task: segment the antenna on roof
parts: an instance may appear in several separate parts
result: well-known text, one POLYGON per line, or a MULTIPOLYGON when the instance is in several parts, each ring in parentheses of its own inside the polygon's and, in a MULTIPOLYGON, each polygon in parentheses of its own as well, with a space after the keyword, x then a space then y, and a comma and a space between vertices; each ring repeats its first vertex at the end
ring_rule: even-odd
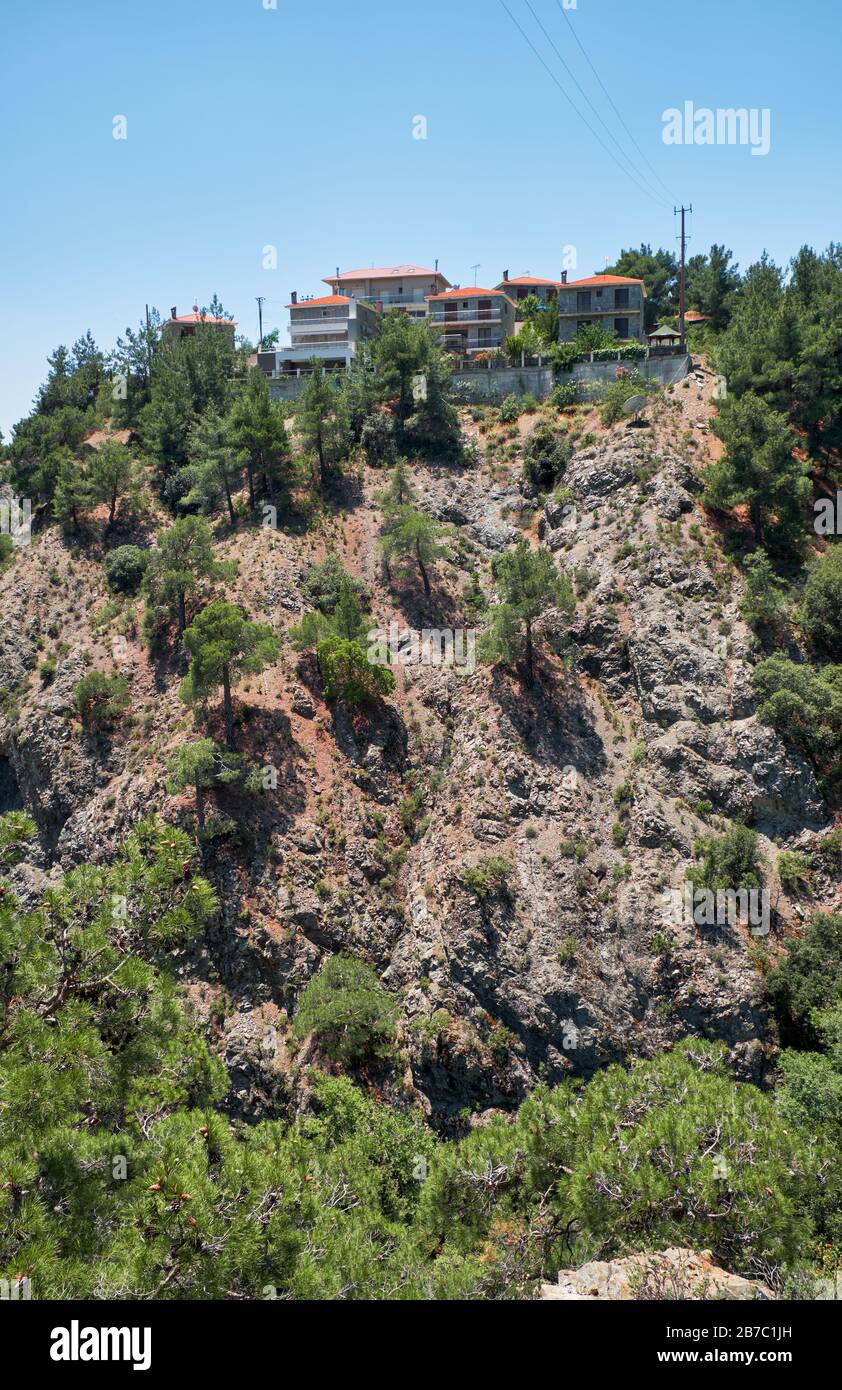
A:
POLYGON ((479 268, 481 268, 482 263, 477 263, 471 267, 474 272, 474 288, 477 284, 477 272, 479 268))

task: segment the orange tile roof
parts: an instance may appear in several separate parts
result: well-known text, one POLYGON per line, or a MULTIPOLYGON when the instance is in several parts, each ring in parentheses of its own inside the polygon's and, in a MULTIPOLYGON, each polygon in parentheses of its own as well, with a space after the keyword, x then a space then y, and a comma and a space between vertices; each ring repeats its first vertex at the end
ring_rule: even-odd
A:
POLYGON ((236 326, 236 322, 232 320, 203 315, 197 312, 187 314, 179 315, 166 321, 169 323, 188 324, 215 324, 229 326, 236 326))
POLYGON ((691 322, 709 321, 710 316, 701 313, 700 311, 690 310, 685 313, 685 322, 691 322))
POLYGON ((349 281, 379 279, 396 279, 423 276, 441 280, 446 284, 450 283, 441 272, 410 264, 404 264, 395 267, 364 268, 342 272, 339 276, 323 277, 324 283, 333 284, 342 281, 349 281))
POLYGON ((544 286, 549 285, 553 286, 558 284, 559 282, 550 279, 546 279, 525 275, 517 277, 511 277, 507 280, 501 281, 497 289, 501 289, 506 285, 535 285, 544 286))
POLYGON ((349 297, 342 295, 329 295, 314 299, 305 299, 286 305, 286 309, 293 309, 306 307, 337 306, 350 303, 349 297))
POLYGON ((486 297, 507 297, 503 291, 474 287, 459 289, 450 289, 445 292, 424 297, 429 301, 455 298, 486 297))
POLYGON ((590 277, 576 281, 559 282, 560 288, 569 289, 573 288, 596 287, 615 285, 624 285, 637 284, 644 285, 644 281, 640 278, 619 276, 604 274, 590 277))

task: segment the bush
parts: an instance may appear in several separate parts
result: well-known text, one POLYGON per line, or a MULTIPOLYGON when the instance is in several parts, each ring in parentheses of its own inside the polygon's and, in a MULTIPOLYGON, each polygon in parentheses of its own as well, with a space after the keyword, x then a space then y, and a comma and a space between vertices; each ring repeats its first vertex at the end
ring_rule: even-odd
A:
POLYGON ((757 714, 760 719, 774 728, 803 752, 830 778, 835 777, 842 759, 842 666, 828 666, 819 672, 806 664, 798 664, 781 655, 776 655, 760 663, 752 673, 752 682, 759 701, 757 714))
POLYGON ((810 1049, 819 1046, 821 1039, 816 1017, 817 1012, 842 1005, 842 914, 816 913, 809 922, 803 938, 792 945, 787 957, 770 972, 767 981, 768 992, 774 1006, 784 1045, 810 1049))
POLYGON ((701 837, 694 847, 695 856, 701 859, 701 865, 688 870, 688 880, 698 889, 705 889, 715 893, 760 887, 761 881, 761 870, 757 834, 745 826, 737 824, 730 827, 722 837, 701 837))
POLYGON ((312 1034, 320 1050, 333 1060, 353 1066, 369 1059, 388 1057, 392 1049, 397 1029, 397 1003, 380 983, 373 969, 363 961, 347 955, 339 955, 329 959, 321 971, 307 984, 300 997, 294 1021, 294 1035, 300 1039, 312 1034))
POLYGON ((491 1296, 512 1298, 512 1288, 545 1278, 560 1267, 673 1245, 712 1250, 715 1259, 729 1269, 753 1275, 755 1261, 785 1264, 807 1249, 813 1231, 804 1207, 818 1188, 815 1159, 777 1113, 772 1099, 753 1086, 735 1082, 728 1069, 724 1047, 693 1040, 646 1060, 606 1068, 578 1093, 567 1084, 550 1091, 541 1087, 521 1107, 514 1122, 496 1118, 456 1146, 441 1145, 421 1195, 420 1220, 431 1242, 441 1242, 440 1269, 464 1261, 491 1296))
POLYGON ((474 868, 468 868, 463 873, 462 878, 464 885, 473 891, 483 901, 490 893, 504 891, 508 889, 508 878, 512 871, 512 865, 505 859, 492 857, 485 860, 474 868))
POLYGON ((835 545, 811 569, 805 586, 801 614, 804 628, 815 642, 834 658, 842 658, 842 545, 835 545))
POLYGON ((523 472, 525 480, 543 492, 552 490, 560 480, 573 454, 573 446, 566 432, 547 423, 540 423, 525 442, 523 472))
POLYGON ((99 728, 107 725, 119 717, 129 705, 129 690, 127 680, 121 676, 108 676, 101 672, 93 671, 81 678, 73 689, 73 704, 86 728, 99 728))
POLYGON ((136 592, 141 583, 149 561, 149 553, 139 547, 132 545, 123 545, 109 552, 105 558, 104 567, 107 582, 112 591, 130 593, 136 592))
POLYGON ((782 850, 778 857, 777 866, 782 885, 789 892, 796 890, 803 884, 808 882, 812 865, 811 858, 795 851, 782 850))
POLYGON ((369 465, 376 467, 392 467, 397 456, 395 419, 391 413, 383 410, 378 410, 367 417, 363 423, 360 439, 361 445, 365 452, 369 465))
POLYGON ((580 398, 580 383, 574 379, 569 381, 559 383, 555 385, 549 397, 549 402, 554 408, 563 409, 575 406, 580 398))
POLYGON ((652 392, 651 384, 637 373, 629 373, 618 378, 604 389, 601 400, 600 418, 603 425, 609 427, 624 418, 623 404, 634 395, 646 395, 652 392))
POLYGON ((357 641, 331 636, 319 642, 316 649, 317 657, 324 684, 325 699, 341 699, 352 705, 360 705, 376 701, 390 694, 394 688, 394 676, 388 667, 369 661, 367 652, 357 641))
POLYGON ((513 395, 509 395, 503 401, 500 408, 500 420, 504 423, 511 423, 516 421, 519 417, 521 413, 521 405, 517 397, 513 395))
POLYGON ((349 586, 363 606, 368 602, 369 591, 365 582, 348 573, 335 551, 329 551, 324 560, 320 563, 310 567, 301 585, 302 591, 316 609, 326 616, 332 616, 344 591, 349 586))

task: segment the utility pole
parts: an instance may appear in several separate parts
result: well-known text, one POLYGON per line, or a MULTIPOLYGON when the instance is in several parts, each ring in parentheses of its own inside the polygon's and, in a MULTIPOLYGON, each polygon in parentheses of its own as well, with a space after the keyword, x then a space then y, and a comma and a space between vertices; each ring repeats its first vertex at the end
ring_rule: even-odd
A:
POLYGON ((474 273, 474 288, 477 284, 477 272, 480 267, 481 269, 481 263, 476 263, 478 264, 472 266, 474 273))
POLYGON ((149 308, 148 303, 145 306, 146 334, 146 349, 147 369, 146 378, 148 384, 151 379, 152 346, 149 308))
POLYGON ((256 299, 258 305, 259 321, 259 336, 258 351, 262 350, 263 333, 262 324, 262 306, 265 301, 266 296, 257 296, 256 299))
POLYGON ((681 344, 685 341, 686 286, 686 245, 687 239, 685 231, 685 216, 687 212, 692 213, 693 208, 691 204, 688 209, 683 206, 679 209, 674 209, 674 214, 680 211, 681 219, 681 248, 679 290, 679 332, 681 344))

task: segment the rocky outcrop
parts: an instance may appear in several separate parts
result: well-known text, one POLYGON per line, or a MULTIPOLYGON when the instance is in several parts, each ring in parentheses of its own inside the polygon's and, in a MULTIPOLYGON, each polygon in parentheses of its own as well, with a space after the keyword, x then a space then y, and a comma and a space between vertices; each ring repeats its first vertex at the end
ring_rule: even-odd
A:
POLYGON ((688 1249, 672 1247, 651 1255, 641 1254, 610 1262, 592 1262, 573 1270, 560 1271, 557 1284, 543 1284, 538 1297, 543 1301, 583 1301, 725 1300, 768 1301, 776 1297, 763 1282, 744 1278, 728 1272, 714 1264, 710 1251, 695 1252, 688 1249))

